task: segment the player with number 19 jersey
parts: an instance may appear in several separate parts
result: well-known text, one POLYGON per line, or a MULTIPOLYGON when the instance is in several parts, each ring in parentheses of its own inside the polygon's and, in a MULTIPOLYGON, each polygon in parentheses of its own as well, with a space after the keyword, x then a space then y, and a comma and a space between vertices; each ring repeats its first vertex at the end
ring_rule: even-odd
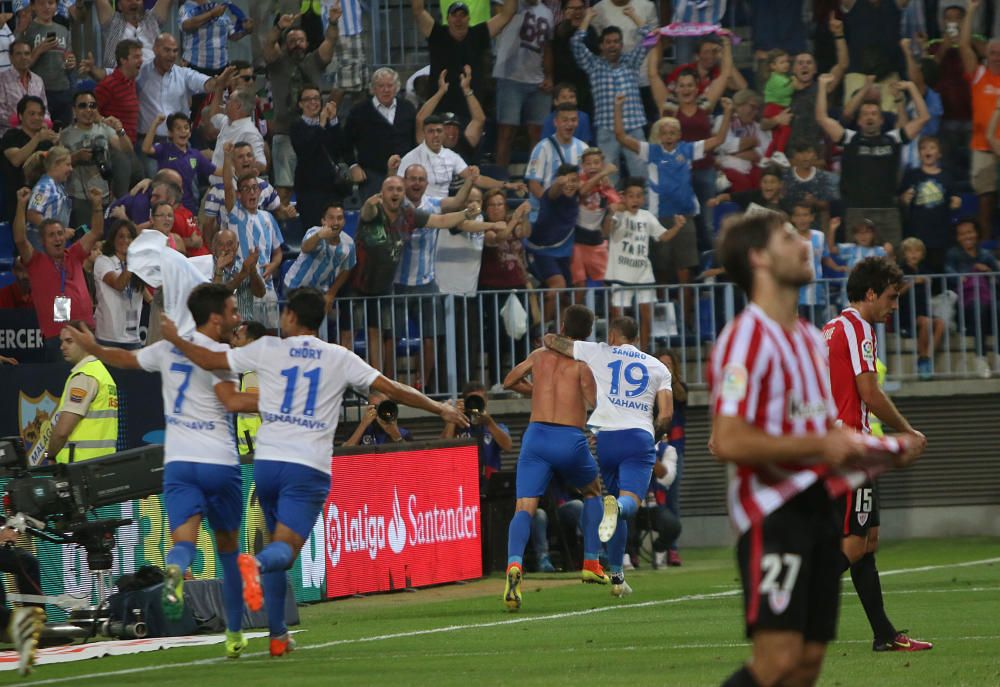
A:
POLYGON ((230 369, 257 371, 260 393, 258 405, 262 423, 257 435, 255 461, 280 461, 302 465, 329 475, 333 439, 340 413, 344 393, 349 386, 366 390, 380 374, 351 351, 309 335, 301 335, 284 338, 264 337, 242 348, 230 349, 227 354, 230 369))

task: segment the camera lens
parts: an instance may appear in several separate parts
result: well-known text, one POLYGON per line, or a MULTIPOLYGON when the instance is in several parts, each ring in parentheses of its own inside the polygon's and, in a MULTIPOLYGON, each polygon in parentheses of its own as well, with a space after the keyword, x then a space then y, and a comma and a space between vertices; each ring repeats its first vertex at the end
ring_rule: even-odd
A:
POLYGON ((385 422, 394 422, 398 417, 398 404, 394 401, 387 399, 379 403, 376 409, 377 416, 385 422))

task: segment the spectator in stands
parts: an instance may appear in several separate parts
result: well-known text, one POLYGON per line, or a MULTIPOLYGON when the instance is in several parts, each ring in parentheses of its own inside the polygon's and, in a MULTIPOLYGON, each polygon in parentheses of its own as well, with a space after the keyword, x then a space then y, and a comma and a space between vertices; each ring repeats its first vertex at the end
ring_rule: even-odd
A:
POLYGON ((845 223, 851 228, 865 218, 871 218, 879 228, 884 239, 894 246, 898 246, 902 233, 896 193, 896 184, 901 146, 917 135, 929 118, 926 106, 919 92, 912 82, 901 82, 899 87, 909 93, 916 106, 917 116, 902 127, 882 134, 883 113, 877 103, 866 103, 861 106, 858 122, 859 131, 846 129, 828 115, 826 86, 832 78, 828 73, 820 77, 815 116, 829 137, 844 148, 841 173, 841 194, 845 209, 845 223))
MULTIPOLYGON (((901 50, 904 55, 907 68, 907 78, 914 83, 926 103, 929 119, 916 137, 901 150, 903 170, 920 167, 919 142, 923 136, 938 136, 943 114, 943 105, 939 93, 935 90, 939 73, 936 63, 931 60, 918 63, 913 55, 910 38, 905 38, 900 41, 901 50)), ((904 121, 916 115, 914 102, 908 102, 904 110, 904 121)), ((894 96, 897 106, 902 102, 903 94, 899 91, 898 82, 894 86, 894 96)))
POLYGON ((781 157, 775 159, 779 162, 788 162, 783 153, 792 132, 788 123, 778 123, 777 119, 786 113, 790 115, 791 98, 794 92, 793 80, 790 74, 791 60, 787 52, 781 49, 774 49, 768 52, 766 72, 770 73, 765 82, 763 117, 776 120, 776 125, 771 131, 771 141, 765 155, 768 159, 781 152, 781 157))
POLYGON ((901 17, 900 0, 891 1, 875 0, 842 0, 841 4, 850 62, 850 66, 844 80, 844 104, 864 84, 866 75, 874 75, 882 93, 881 109, 890 112, 896 111, 888 85, 898 79, 903 70, 902 56, 899 48, 901 17))
POLYGON ((1000 155, 995 154, 989 145, 987 127, 993 112, 1000 103, 1000 37, 993 38, 988 44, 985 64, 981 64, 972 46, 972 21, 980 5, 981 0, 970 0, 967 13, 962 23, 959 39, 959 49, 961 54, 966 78, 971 85, 972 105, 972 157, 970 175, 973 190, 979 198, 979 217, 978 228, 982 232, 981 239, 991 238, 994 207, 997 203, 998 176, 997 171, 1000 155))
POLYGON ((58 140, 58 135, 45 125, 45 102, 38 96, 26 95, 18 102, 16 110, 19 120, 19 126, 9 129, 0 140, 0 146, 3 150, 3 173, 5 193, 5 219, 13 218, 13 209, 16 208, 15 195, 16 190, 25 185, 24 164, 36 152, 49 150, 58 140))
POLYGON ((488 411, 488 397, 486 387, 479 381, 468 381, 462 388, 462 398, 451 401, 461 412, 465 413, 470 422, 469 427, 460 429, 453 423, 446 422, 440 436, 444 439, 459 438, 473 438, 477 440, 479 450, 480 472, 486 477, 501 470, 501 453, 512 449, 513 445, 509 429, 506 424, 497 421, 488 411), (474 413, 467 410, 466 405, 471 396, 482 402, 482 410, 474 413))
POLYGON ((167 245, 171 248, 186 255, 187 252, 183 237, 175 232, 175 213, 173 204, 168 199, 151 204, 148 226, 144 226, 142 230, 149 229, 163 233, 167 238, 167 245))
MULTIPOLYGON (((609 27, 616 27, 622 30, 622 54, 627 54, 642 41, 638 32, 631 31, 632 25, 631 15, 637 17, 636 23, 640 26, 652 27, 658 24, 658 13, 656 5, 648 0, 601 0, 593 5, 594 16, 591 23, 594 29, 600 33, 609 27)), ((638 83, 647 120, 652 120, 659 113, 653 102, 649 84, 648 66, 651 56, 647 53, 639 69, 638 83)), ((614 164, 617 160, 608 160, 614 164)))
MULTIPOLYGON (((216 97, 216 91, 207 94, 199 107, 194 101, 201 97, 197 95, 193 101, 192 128, 196 132, 195 137, 202 139, 204 147, 213 147, 219 132, 211 123, 208 111, 216 97)), ((225 111, 225 102, 235 90, 254 90, 257 78, 252 63, 242 60, 233 60, 229 64, 234 70, 232 77, 223 92, 223 103, 220 111, 225 111)), ((255 99, 254 123, 261 135, 266 137, 268 132, 267 120, 263 118, 263 106, 258 92, 255 99)))
POLYGON ((570 104, 577 108, 578 125, 573 133, 574 137, 590 145, 596 142, 590 116, 587 112, 580 107, 577 96, 577 87, 571 82, 560 82, 553 88, 553 110, 546 117, 542 125, 541 138, 547 138, 555 135, 555 118, 559 106, 565 103, 570 104))
POLYGON ((324 83, 329 84, 331 88, 331 97, 344 112, 349 112, 353 104, 364 98, 364 92, 369 79, 369 59, 365 35, 364 16, 368 6, 363 7, 359 0, 322 0, 320 15, 322 29, 325 34, 329 23, 329 10, 333 4, 341 5, 342 13, 338 23, 338 39, 335 45, 333 57, 327 68, 324 83))
POLYGON ((352 183, 363 181, 364 175, 360 166, 340 164, 340 152, 348 147, 343 139, 343 131, 338 116, 338 104, 332 99, 324 105, 318 88, 306 87, 301 90, 299 105, 302 115, 292 126, 290 134, 298 162, 295 172, 296 207, 304 227, 317 227, 331 203, 339 203, 352 192, 352 183))
POLYGON ((22 35, 33 47, 31 54, 32 69, 42 78, 45 85, 47 105, 54 122, 58 122, 65 126, 72 121, 72 88, 71 78, 76 66, 76 57, 72 50, 70 31, 65 25, 54 21, 56 10, 56 0, 32 0, 31 9, 33 20, 22 35))
POLYGON ((264 297, 256 300, 256 315, 253 319, 261 322, 270 329, 276 329, 278 325, 277 297, 272 279, 278 272, 282 259, 283 236, 273 215, 259 206, 261 188, 256 174, 251 172, 234 179, 233 170, 233 144, 228 144, 225 150, 223 173, 224 203, 227 215, 227 226, 234 230, 239 240, 239 256, 246 261, 253 249, 259 252, 258 266, 267 291, 264 297))
MULTIPOLYGON (((328 312, 332 309, 336 298, 343 292, 357 261, 355 245, 352 237, 343 232, 345 221, 344 209, 339 202, 332 202, 323 209, 319 225, 311 227, 305 234, 299 254, 285 275, 284 287, 290 289, 306 286, 317 288, 325 293, 328 312)), ((338 321, 344 336, 340 339, 347 348, 350 343, 350 313, 345 307, 338 321)))
POLYGON ((809 31, 803 23, 803 0, 756 0, 750 5, 751 19, 751 28, 756 56, 759 61, 769 50, 782 49, 793 55, 806 50, 809 31))
MULTIPOLYGON (((469 86, 471 82, 471 69, 467 64, 460 78, 464 91, 467 95, 467 103, 470 114, 470 120, 463 130, 462 122, 455 113, 441 113, 444 121, 443 146, 458 153, 468 165, 477 164, 479 157, 478 148, 486 121, 486 117, 480 102, 469 86)), ((439 78, 438 89, 421 107, 416 116, 416 140, 418 144, 424 141, 423 125, 424 120, 436 111, 441 100, 448 91, 447 70, 443 70, 439 78)), ((454 179, 451 187, 455 187, 454 179)))
POLYGON ((533 148, 524 177, 528 184, 532 211, 531 216, 532 221, 537 219, 540 200, 557 175, 557 169, 563 164, 580 165, 583 153, 588 147, 586 143, 574 136, 574 132, 578 129, 578 112, 575 104, 563 103, 557 107, 555 114, 555 134, 542 140, 533 148))
POLYGON ((974 218, 964 218, 956 224, 957 245, 948 250, 944 265, 946 273, 964 275, 958 278, 959 292, 959 303, 964 311, 964 336, 975 337, 976 358, 974 362, 975 371, 980 377, 987 378, 991 375, 991 366, 985 357, 986 337, 995 335, 992 309, 996 299, 994 279, 975 273, 1000 272, 1000 265, 992 253, 979 245, 979 237, 982 233, 974 218))
MULTIPOLYGON (((550 41, 554 24, 552 11, 538 0, 522 0, 517 12, 497 37, 497 54, 492 76, 496 79, 497 129, 496 163, 504 168, 508 166, 515 133, 522 124, 527 126, 529 142, 532 147, 538 142, 542 124, 551 107, 553 81, 552 74, 553 68, 550 41)), ((642 1, 650 4, 647 0, 630 0, 634 2, 642 1)))
POLYGON ((446 70, 451 75, 449 79, 450 87, 448 92, 440 102, 439 111, 453 112, 464 120, 471 118, 466 102, 466 92, 461 87, 460 77, 466 64, 471 67, 472 77, 470 88, 475 94, 481 95, 486 91, 487 75, 486 61, 490 53, 491 42, 514 16, 518 9, 518 0, 504 0, 499 12, 483 23, 471 26, 469 20, 469 7, 462 1, 450 3, 446 13, 446 26, 438 24, 425 7, 425 0, 413 0, 411 7, 419 31, 426 38, 430 54, 430 83, 437 83, 441 71, 446 70))
MULTIPOLYGON (((212 164, 217 168, 222 168, 225 145, 240 142, 250 143, 253 150, 258 174, 266 174, 268 166, 263 137, 254 121, 256 97, 251 90, 235 90, 225 101, 225 113, 220 112, 224 98, 225 85, 221 77, 216 81, 215 94, 211 106, 207 109, 208 118, 218 133, 212 158, 212 164)), ((218 183, 223 180, 216 174, 210 178, 210 183, 218 183)))
MULTIPOLYGON (((917 371, 919 379, 928 380, 933 378, 932 358, 934 353, 941 350, 941 343, 947 323, 943 318, 934 317, 930 305, 930 296, 934 291, 931 278, 924 276, 933 273, 927 269, 924 261, 927 255, 926 247, 920 239, 912 236, 903 240, 901 247, 902 258, 900 267, 905 277, 904 287, 900 290, 899 303, 899 314, 901 329, 917 337, 917 371)), ((944 270, 933 270, 939 272, 944 270)))
POLYGON ((101 345, 132 350, 140 347, 139 320, 143 304, 143 287, 127 268, 127 248, 137 234, 135 225, 127 220, 118 220, 111 223, 111 230, 101 246, 101 254, 95 261, 93 270, 97 299, 97 305, 94 317, 96 324, 95 336, 101 345))
POLYGON ((142 50, 143 62, 148 63, 154 60, 154 45, 161 31, 161 27, 167 23, 173 0, 156 0, 151 11, 147 11, 142 0, 119 0, 113 5, 111 0, 93 0, 104 39, 104 68, 112 68, 121 62, 117 56, 116 47, 125 38, 140 42, 142 50))
MULTIPOLYGON (((200 222, 206 241, 210 245, 216 229, 227 227, 227 213, 221 210, 224 204, 224 185, 220 182, 212 186, 206 194, 203 211, 204 215, 200 222)), ((259 177, 257 179, 260 190, 258 206, 273 214, 279 220, 291 219, 298 215, 294 205, 282 205, 276 189, 266 180, 259 177)), ((248 143, 238 142, 233 147, 234 178, 238 178, 251 174, 257 175, 257 165, 252 146, 248 143)))
POLYGON ((733 98, 735 116, 731 118, 724 143, 720 148, 719 164, 731 184, 730 192, 751 191, 759 186, 761 170, 758 166, 770 144, 771 137, 769 132, 763 130, 759 122, 761 99, 757 93, 747 88, 736 93, 733 98))
MULTIPOLYGON (((113 54, 117 67, 98 83, 95 91, 99 112, 105 117, 116 117, 122 124, 125 134, 133 146, 139 143, 138 135, 139 113, 139 99, 136 80, 143 63, 143 48, 139 41, 127 39, 117 43, 113 54)), ((146 175, 133 149, 118 151, 113 151, 113 165, 124 169, 115 174, 115 182, 112 191, 116 198, 124 195, 128 188, 129 184, 146 175), (121 185, 116 181, 120 177, 126 179, 125 185, 121 185)))
POLYGON ((782 178, 783 172, 778 165, 770 165, 762 170, 759 188, 751 190, 719 194, 709 201, 709 205, 716 206, 722 202, 735 202, 744 213, 752 205, 778 212, 790 213, 791 206, 785 196, 782 178))
POLYGON ((472 170, 456 152, 443 147, 443 137, 444 129, 443 118, 439 115, 431 115, 423 121, 423 142, 404 155, 399 164, 398 173, 404 177, 408 168, 412 165, 420 165, 425 169, 428 179, 427 195, 432 198, 447 198, 452 176, 459 175, 466 177, 472 174, 472 170))
POLYGON ((283 205, 287 205, 293 189, 296 160, 290 137, 291 126, 295 119, 297 105, 302 87, 306 84, 322 84, 323 75, 333 56, 339 33, 339 22, 342 12, 340 3, 334 3, 327 13, 328 23, 322 43, 314 50, 309 53, 306 33, 299 27, 295 25, 296 15, 282 14, 265 38, 262 48, 272 92, 274 108, 270 129, 273 135, 272 147, 273 181, 283 205))
MULTIPOLYGON (((670 17, 671 23, 690 24, 710 24, 721 25, 726 11, 727 4, 726 0, 677 0, 673 4, 673 11, 670 17)), ((685 63, 692 59, 693 54, 698 61, 703 60, 702 51, 704 44, 704 39, 680 38, 675 39, 676 45, 675 49, 677 62, 685 63)), ((738 90, 746 87, 745 81, 742 86, 732 86, 733 90, 738 90)), ((706 56, 705 61, 708 66, 712 63, 706 56)))
POLYGON ((203 4, 193 0, 185 0, 181 5, 179 11, 180 28, 185 33, 183 57, 188 66, 208 76, 217 76, 229 62, 228 47, 229 41, 238 41, 251 34, 255 25, 250 17, 243 21, 238 31, 229 14, 226 3, 203 4))
POLYGON ((791 223, 802 239, 810 245, 810 251, 816 282, 800 287, 798 305, 799 316, 819 326, 824 325, 829 319, 826 284, 820 281, 824 273, 824 266, 833 271, 841 271, 831 256, 829 247, 832 240, 816 227, 816 214, 812 202, 801 200, 793 203, 789 218, 791 223))
POLYGON ((411 432, 405 428, 399 426, 397 417, 388 415, 380 415, 378 409, 380 404, 391 399, 379 392, 370 392, 368 402, 360 420, 353 433, 343 442, 342 446, 373 445, 380 445, 392 442, 413 441, 411 432))
MULTIPOLYGON (((690 57, 683 54, 686 41, 682 39, 676 41, 677 51, 677 61, 683 63, 671 72, 666 79, 667 86, 673 91, 677 78, 684 72, 693 72, 696 77, 697 93, 701 94, 720 76, 722 69, 723 50, 721 40, 714 36, 707 36, 696 40, 695 45, 695 62, 684 63, 690 57)), ((726 90, 737 91, 746 89, 748 85, 745 79, 738 70, 732 69, 726 81, 726 90)))
MULTIPOLYGON (((589 118, 595 113, 589 78, 573 56, 570 39, 583 22, 588 4, 585 0, 562 0, 562 11, 565 18, 556 25, 551 43, 553 66, 553 77, 557 84, 571 84, 575 91, 575 99, 580 111, 585 112, 589 118)), ((594 55, 599 54, 600 36, 593 26, 587 26, 583 45, 594 55)), ((554 106, 561 102, 559 88, 554 94, 554 106)), ((594 143, 592 130, 590 139, 577 136, 589 143, 594 143)), ((547 134, 543 125, 543 137, 547 134)))
POLYGON ((537 219, 533 224, 531 240, 526 242, 528 267, 535 279, 545 288, 542 318, 543 323, 556 320, 556 300, 567 301, 567 294, 563 291, 572 281, 571 267, 574 244, 573 240, 579 209, 580 199, 578 194, 580 187, 578 164, 564 163, 557 167, 553 180, 540 197, 537 219))
MULTIPOLYGON (((123 128, 121 122, 112 116, 101 118, 97 110, 98 105, 93 91, 78 91, 73 98, 74 122, 59 133, 59 144, 70 150, 72 155, 73 170, 67 185, 67 191, 72 201, 72 209, 68 226, 76 227, 86 223, 91 214, 88 193, 90 186, 102 190, 104 204, 111 203, 109 180, 116 171, 111 159, 111 151, 130 148, 128 140, 116 133, 123 128)), ((129 183, 126 176, 123 184, 129 183)))
MULTIPOLYGON (((794 86, 791 105, 787 113, 783 113, 772 119, 765 118, 762 122, 762 128, 768 130, 776 125, 787 124, 789 119, 791 128, 790 143, 806 142, 818 147, 824 141, 824 134, 815 117, 815 100, 818 87, 817 77, 817 65, 815 57, 807 52, 801 52, 794 56, 792 71, 794 86)), ((828 27, 835 43, 837 60, 829 73, 832 78, 827 84, 827 94, 831 93, 840 83, 849 65, 849 56, 842 22, 831 12, 828 27)))
POLYGON ((484 246, 479 275, 479 283, 483 312, 483 340, 488 347, 486 351, 489 356, 488 378, 498 385, 514 362, 512 355, 510 365, 502 365, 501 356, 513 354, 512 337, 501 330, 499 314, 512 290, 524 289, 527 284, 527 274, 524 241, 531 237, 530 204, 526 201, 520 204, 513 212, 509 211, 504 193, 499 189, 489 189, 484 194, 483 207, 485 220, 492 222, 506 222, 507 229, 499 232, 487 232, 484 238, 484 246))
POLYGON ((10 284, 0 288, 0 309, 29 309, 33 307, 31 292, 31 286, 27 271, 19 255, 14 260, 12 271, 14 279, 10 284))
POLYGON ((839 199, 839 180, 837 174, 822 169, 815 145, 803 139, 799 139, 791 144, 788 149, 788 155, 791 167, 783 172, 784 198, 791 203, 802 201, 813 203, 821 213, 829 213, 833 204, 839 199))
POLYGON ((234 292, 237 300, 237 308, 243 321, 252 321, 255 314, 255 300, 264 298, 266 294, 266 286, 258 268, 259 249, 255 247, 250 250, 245 261, 239 254, 239 239, 234 231, 224 227, 215 234, 212 244, 212 255, 210 279, 215 283, 221 283, 234 292))
MULTIPOLYGON (((582 23, 571 40, 575 59, 589 76, 595 102, 594 126, 596 131, 597 144, 603 151, 608 162, 617 165, 622 151, 614 133, 614 101, 618 94, 625 94, 624 121, 626 133, 634 138, 642 138, 646 121, 638 83, 640 66, 649 48, 643 42, 651 27, 642 25, 640 17, 629 4, 623 12, 633 22, 638 38, 634 48, 626 54, 623 50, 623 30, 615 26, 609 26, 601 33, 600 56, 594 56, 583 43, 587 28, 597 15, 593 8, 589 9, 582 23)), ((628 174, 645 178, 647 171, 645 165, 631 151, 625 151, 628 174)), ((577 164, 567 159, 566 163, 577 164)))
POLYGON ((11 67, 0 72, 0 136, 16 125, 14 120, 18 103, 26 95, 36 96, 42 100, 43 107, 47 107, 44 83, 41 76, 30 70, 32 49, 31 45, 26 39, 18 39, 9 44, 11 67))
POLYGON ((93 305, 83 272, 83 264, 102 237, 104 216, 100 210, 100 192, 96 189, 90 190, 94 210, 91 220, 91 229, 67 250, 65 226, 55 219, 46 219, 39 227, 42 249, 36 250, 28 240, 26 233, 26 213, 31 192, 27 187, 17 190, 17 207, 12 227, 14 244, 27 270, 32 289, 32 297, 40 330, 44 339, 46 362, 59 361, 59 334, 64 322, 79 319, 94 328, 93 305))
POLYGON ((875 222, 866 218, 861 220, 851 228, 852 232, 852 241, 844 243, 835 243, 830 250, 831 256, 835 256, 838 263, 844 266, 843 273, 850 273, 854 266, 863 260, 870 257, 893 257, 894 247, 890 242, 880 243, 881 237, 875 222))
POLYGON ((611 208, 623 201, 608 178, 616 171, 613 165, 605 161, 603 154, 598 147, 586 148, 581 157, 580 188, 580 208, 574 235, 574 243, 571 267, 572 285, 577 288, 587 287, 588 280, 603 283, 608 262, 608 246, 603 230, 604 221, 607 215, 615 211, 611 208))
POLYGON ((399 94, 400 82, 397 72, 389 67, 381 67, 372 74, 370 91, 373 96, 355 104, 348 115, 345 127, 345 157, 349 160, 356 160, 363 170, 365 177, 362 192, 365 198, 378 192, 387 173, 386 161, 394 155, 404 156, 417 140, 415 132, 416 108, 407 100, 399 94))
MULTIPOLYGON (((686 440, 685 432, 688 401, 688 386, 683 378, 683 369, 676 351, 662 348, 656 356, 670 371, 672 378, 673 411, 669 432, 666 439, 677 455, 674 477, 667 490, 666 499, 666 506, 679 522, 681 515, 680 510, 679 487, 683 475, 686 440)), ((682 564, 675 537, 674 541, 667 541, 667 564, 671 566, 681 566, 682 564)), ((669 470, 669 463, 662 466, 669 470)), ((657 471, 654 465, 654 476, 657 471)), ((663 438, 659 437, 661 444, 663 438)), ((662 449, 658 444, 657 449, 662 449)))
POLYGON ((26 215, 28 222, 28 240, 38 249, 42 249, 40 230, 42 223, 48 219, 54 219, 64 227, 70 227, 72 204, 66 190, 66 185, 73 170, 70 151, 64 147, 56 145, 48 151, 34 153, 24 165, 26 181, 37 179, 33 186, 31 196, 26 215))
POLYGON ((906 171, 900 185, 900 199, 904 215, 904 236, 918 238, 924 246, 926 255, 920 259, 932 273, 941 273, 943 269, 944 254, 953 243, 951 224, 951 212, 961 207, 961 199, 956 195, 951 176, 940 167, 941 153, 937 138, 930 136, 923 136, 919 143, 921 166, 906 171))
POLYGON ((176 171, 182 180, 182 204, 191 212, 198 212, 198 176, 206 177, 221 173, 221 169, 217 167, 199 151, 193 148, 190 143, 192 130, 190 117, 183 113, 174 113, 165 117, 161 112, 156 118, 143 140, 143 152, 156 160, 158 170, 169 169, 176 171), (155 143, 155 131, 163 121, 166 121, 169 139, 165 142, 155 143))

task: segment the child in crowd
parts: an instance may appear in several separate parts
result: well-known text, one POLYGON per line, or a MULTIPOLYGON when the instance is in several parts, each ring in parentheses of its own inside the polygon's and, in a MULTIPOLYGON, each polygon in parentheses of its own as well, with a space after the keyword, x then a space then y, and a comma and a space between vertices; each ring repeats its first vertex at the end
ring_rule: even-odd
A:
MULTIPOLYGON (((823 276, 823 266, 836 270, 836 264, 830 255, 826 238, 823 232, 815 228, 816 216, 813 205, 806 201, 799 201, 793 206, 790 218, 792 224, 800 235, 809 243, 815 278, 819 281, 823 276)), ((800 288, 799 301, 800 316, 820 326, 828 320, 828 308, 827 291, 824 283, 818 281, 800 288)))
POLYGON ((974 362, 975 371, 981 378, 988 378, 992 371, 984 355, 985 337, 994 335, 991 308, 995 298, 996 279, 974 273, 1000 272, 1000 264, 990 252, 979 245, 979 227, 975 218, 964 218, 956 226, 957 245, 948 250, 945 260, 945 272, 951 274, 964 274, 960 278, 959 301, 964 311, 964 322, 965 336, 975 337, 976 358, 974 362))
POLYGON ((55 146, 47 151, 33 153, 24 164, 24 171, 26 182, 34 184, 26 212, 26 218, 28 223, 27 238, 37 250, 42 250, 38 226, 46 219, 56 219, 68 230, 72 205, 65 186, 73 170, 70 150, 62 146, 55 146))
POLYGON ((650 211, 644 209, 646 181, 638 177, 632 177, 625 180, 623 187, 624 201, 621 209, 605 219, 605 230, 609 238, 609 256, 606 279, 609 284, 622 287, 648 286, 640 289, 630 288, 612 290, 612 318, 622 317, 625 309, 637 304, 641 350, 650 351, 653 304, 656 300, 656 290, 652 287, 655 283, 652 265, 648 253, 650 239, 664 242, 673 240, 682 230, 688 221, 683 215, 674 215, 674 226, 670 229, 665 229, 650 211))
POLYGON ((32 46, 32 71, 40 77, 44 83, 48 109, 53 121, 67 126, 73 122, 72 104, 76 65, 76 58, 72 48, 72 34, 66 26, 55 20, 57 9, 57 0, 32 0, 29 10, 32 20, 21 36, 32 46))
POLYGON ((906 278, 899 300, 899 314, 901 329, 913 332, 915 324, 917 335, 917 371, 920 379, 925 380, 932 378, 932 357, 934 352, 939 350, 946 324, 943 319, 932 317, 929 303, 933 285, 924 267, 924 261, 927 255, 926 246, 918 237, 908 237, 901 242, 902 259, 900 266, 906 278), (933 330, 933 347, 930 341, 933 330))
POLYGON ((787 150, 791 166, 784 174, 784 193, 787 201, 793 203, 803 200, 812 202, 818 212, 822 214, 830 211, 831 205, 839 199, 839 178, 837 174, 822 169, 817 148, 811 142, 797 141, 789 146, 787 150))
MULTIPOLYGON (((768 54, 767 64, 769 73, 764 90, 764 104, 763 117, 768 119, 776 117, 787 111, 790 106, 794 90, 793 80, 790 74, 791 62, 789 54, 784 49, 773 49, 768 54)), ((784 155, 784 151, 791 134, 791 126, 787 124, 778 124, 771 132, 772 136, 770 144, 766 152, 766 157, 774 158, 776 153, 782 153, 781 158, 776 158, 775 162, 780 162, 784 155)))
POLYGON ((878 246, 878 236, 874 222, 868 219, 864 219, 853 228, 853 242, 834 244, 829 253, 837 256, 839 262, 843 267, 842 271, 847 274, 860 261, 869 257, 893 257, 893 246, 887 242, 878 246))
POLYGON ((933 274, 942 272, 945 253, 952 243, 951 230, 951 211, 961 206, 961 200, 955 193, 951 178, 940 166, 941 152, 938 139, 932 136, 923 136, 919 142, 920 167, 906 170, 900 186, 900 199, 904 209, 904 235, 919 239, 925 247, 927 270, 933 274))
POLYGON ((575 230, 573 256, 571 267, 573 287, 585 288, 588 279, 600 282, 604 280, 608 261, 608 249, 602 228, 609 206, 621 203, 621 198, 609 179, 617 170, 614 164, 606 163, 601 148, 592 147, 585 150, 581 158, 580 191, 580 209, 575 230))
POLYGON ((776 165, 770 165, 762 171, 759 189, 720 194, 708 201, 706 205, 713 208, 724 202, 730 201, 739 205, 741 210, 745 211, 753 204, 765 209, 787 213, 791 210, 785 198, 782 169, 776 165))
POLYGON ((192 148, 190 142, 192 130, 190 118, 184 113, 175 113, 168 116, 159 113, 142 143, 143 153, 156 159, 158 171, 167 168, 177 171, 182 179, 182 204, 193 213, 198 213, 197 176, 221 176, 221 168, 216 168, 214 164, 199 151, 192 148), (167 124, 169 141, 161 143, 154 143, 156 131, 165 120, 167 124))
POLYGON ((574 234, 579 212, 579 169, 576 165, 564 163, 558 167, 555 179, 539 200, 539 212, 531 233, 531 238, 525 241, 529 271, 545 290, 543 316, 546 322, 556 318, 556 304, 557 290, 565 289, 572 280, 570 269, 574 246, 574 234))
MULTIPOLYGON (((548 114, 543 122, 542 130, 540 135, 542 139, 555 135, 555 125, 554 121, 558 106, 565 102, 577 106, 577 92, 574 84, 567 82, 560 82, 553 90, 553 110, 548 114)), ((578 122, 574 137, 589 144, 594 144, 595 139, 589 114, 582 110, 577 110, 578 122)))

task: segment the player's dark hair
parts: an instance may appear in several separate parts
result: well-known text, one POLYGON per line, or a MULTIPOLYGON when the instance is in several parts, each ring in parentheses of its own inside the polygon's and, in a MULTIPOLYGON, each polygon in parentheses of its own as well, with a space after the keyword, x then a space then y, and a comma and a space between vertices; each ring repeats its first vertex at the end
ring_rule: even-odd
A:
POLYGON ((252 320, 242 321, 240 326, 245 331, 247 338, 251 341, 255 341, 267 335, 267 329, 262 323, 252 320))
POLYGON ((869 257, 857 263, 850 273, 847 282, 847 296, 849 302, 857 302, 865 300, 868 291, 872 290, 878 297, 890 286, 903 286, 903 275, 899 266, 893 261, 885 257, 869 257))
POLYGON ((584 340, 590 335, 593 327, 594 315, 590 309, 581 305, 571 305, 564 310, 563 317, 563 330, 565 335, 576 340, 584 340))
POLYGON ((763 212, 741 217, 725 228, 717 244, 716 255, 729 277, 744 290, 748 296, 752 296, 753 272, 750 264, 749 253, 753 250, 757 251, 764 250, 768 243, 772 232, 782 227, 785 220, 782 214, 771 212, 763 212))
POLYGON ((323 293, 312 287, 300 287, 289 291, 286 308, 295 314, 298 324, 306 329, 315 331, 319 329, 326 314, 326 303, 323 293))
POLYGON ((637 339, 639 331, 636 321, 632 318, 627 316, 623 316, 613 320, 611 324, 611 330, 620 333, 628 342, 633 342, 637 339))
POLYGON ((187 304, 197 326, 201 326, 208 322, 212 314, 224 315, 226 301, 233 296, 233 291, 222 284, 206 283, 198 286, 192 291, 188 298, 187 304))

